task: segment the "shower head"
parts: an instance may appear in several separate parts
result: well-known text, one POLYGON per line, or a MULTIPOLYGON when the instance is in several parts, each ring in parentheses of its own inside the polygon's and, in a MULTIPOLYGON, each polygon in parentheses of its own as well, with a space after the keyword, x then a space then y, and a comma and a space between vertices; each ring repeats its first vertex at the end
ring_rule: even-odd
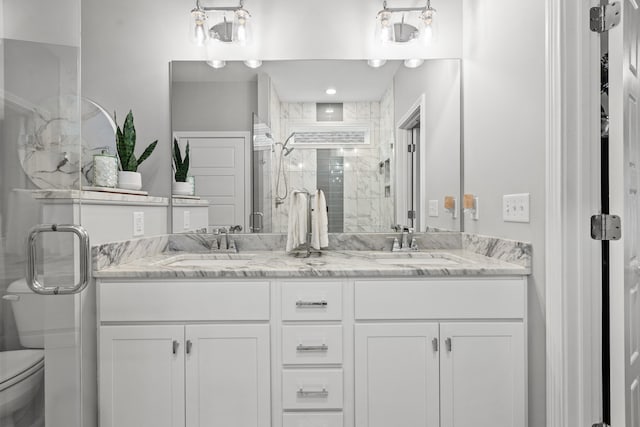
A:
POLYGON ((294 138, 295 132, 292 132, 287 138, 283 144, 283 149, 286 148, 287 145, 289 141, 293 136, 294 138))
POLYGON ((285 157, 289 155, 295 148, 294 147, 288 148, 285 147, 286 143, 284 146, 283 144, 283 148, 282 150, 285 157))

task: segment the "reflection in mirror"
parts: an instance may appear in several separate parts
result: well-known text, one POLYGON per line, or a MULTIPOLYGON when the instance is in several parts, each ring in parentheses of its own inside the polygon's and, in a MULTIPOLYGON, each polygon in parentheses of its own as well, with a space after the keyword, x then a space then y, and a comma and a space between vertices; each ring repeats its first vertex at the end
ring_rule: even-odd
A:
MULTIPOLYGON (((214 69, 201 62, 172 62, 172 128, 184 148, 188 139, 192 152, 191 174, 195 179, 196 196, 209 205, 207 226, 212 227, 241 225, 246 232, 286 233, 291 191, 321 189, 326 197, 330 232, 389 232, 395 223, 423 231, 460 229, 460 60, 432 60, 415 69, 404 68, 401 61, 389 61, 380 68, 369 67, 366 61, 323 60, 319 61, 271 61, 256 70, 231 62, 224 69, 214 69), (444 200, 453 200, 455 206, 450 210, 444 200)), ((174 232, 184 231, 184 212, 176 212, 174 198, 174 232)))

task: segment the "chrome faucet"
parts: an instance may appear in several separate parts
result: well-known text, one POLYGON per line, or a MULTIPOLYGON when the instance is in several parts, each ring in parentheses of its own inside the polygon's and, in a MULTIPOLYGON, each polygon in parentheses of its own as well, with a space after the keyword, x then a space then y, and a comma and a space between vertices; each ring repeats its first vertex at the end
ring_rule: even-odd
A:
POLYGON ((392 248, 392 252, 403 251, 401 252, 410 251, 417 251, 418 249, 417 242, 413 234, 415 230, 407 226, 402 226, 398 225, 398 227, 402 232, 401 236, 401 240, 399 243, 397 238, 394 239, 394 243, 392 248))
POLYGON ((226 227, 221 227, 217 229, 217 233, 221 236, 219 241, 218 244, 218 249, 221 250, 226 250, 228 247, 228 231, 226 227))

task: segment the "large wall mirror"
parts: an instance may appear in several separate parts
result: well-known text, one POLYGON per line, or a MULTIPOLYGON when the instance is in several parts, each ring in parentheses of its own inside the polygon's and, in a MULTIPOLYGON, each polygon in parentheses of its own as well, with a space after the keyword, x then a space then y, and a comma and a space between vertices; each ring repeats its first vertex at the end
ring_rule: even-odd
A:
POLYGON ((200 61, 174 61, 171 65, 171 103, 173 136, 183 156, 188 142, 190 151, 189 175, 195 180, 195 196, 174 197, 174 232, 186 231, 184 208, 177 213, 175 206, 197 206, 208 213, 208 227, 241 226, 244 232, 286 233, 291 191, 321 189, 326 197, 330 232, 390 232, 395 224, 407 225, 419 231, 459 231, 461 222, 461 121, 460 60, 428 60, 414 68, 407 68, 402 61, 390 61, 378 68, 370 67, 366 61, 346 60, 266 61, 257 69, 249 68, 242 62, 228 62, 224 68, 214 68, 200 61))

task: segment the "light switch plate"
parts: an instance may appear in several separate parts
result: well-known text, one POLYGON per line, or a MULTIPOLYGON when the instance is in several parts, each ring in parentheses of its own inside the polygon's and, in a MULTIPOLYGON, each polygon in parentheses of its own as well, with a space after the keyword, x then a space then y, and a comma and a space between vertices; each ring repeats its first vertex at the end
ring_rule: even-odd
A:
POLYGON ((133 236, 135 237, 144 235, 144 212, 134 212, 133 215, 133 236))
POLYGON ((186 230, 190 229, 191 228, 190 223, 190 211, 184 211, 183 216, 183 229, 186 230))
POLYGON ((435 200, 429 200, 429 204, 428 213, 430 217, 437 217, 439 216, 438 211, 438 201, 437 199, 435 200))
POLYGON ((522 193, 520 194, 503 195, 503 220, 506 222, 513 222, 530 223, 530 193, 522 193))

